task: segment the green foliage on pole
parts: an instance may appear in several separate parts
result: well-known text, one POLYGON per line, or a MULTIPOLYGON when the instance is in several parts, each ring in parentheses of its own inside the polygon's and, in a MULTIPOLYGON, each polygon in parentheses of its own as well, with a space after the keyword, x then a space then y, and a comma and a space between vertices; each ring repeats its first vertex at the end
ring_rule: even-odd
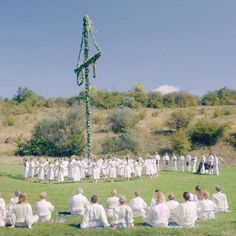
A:
POLYGON ((86 120, 87 142, 87 156, 88 158, 92 158, 91 130, 91 118, 90 97, 90 85, 89 72, 90 72, 89 68, 91 64, 93 72, 93 76, 95 79, 96 75, 96 66, 95 64, 97 60, 101 55, 101 53, 97 44, 94 37, 92 30, 92 22, 88 16, 84 16, 83 21, 83 30, 81 43, 79 55, 77 63, 76 68, 74 71, 77 75, 77 83, 80 87, 85 81, 85 90, 86 112, 86 120), (94 45, 97 51, 95 55, 91 57, 89 57, 89 34, 91 37, 94 45), (83 56, 84 56, 82 64, 79 65, 80 58, 82 51, 83 49, 83 56))

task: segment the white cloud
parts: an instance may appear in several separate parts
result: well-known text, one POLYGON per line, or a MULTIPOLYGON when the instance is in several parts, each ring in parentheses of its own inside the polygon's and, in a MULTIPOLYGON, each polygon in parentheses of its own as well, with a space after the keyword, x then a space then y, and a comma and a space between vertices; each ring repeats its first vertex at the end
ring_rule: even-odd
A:
POLYGON ((152 90, 154 92, 160 92, 162 94, 167 94, 180 91, 181 90, 177 87, 170 85, 165 84, 163 85, 162 85, 157 88, 152 90))

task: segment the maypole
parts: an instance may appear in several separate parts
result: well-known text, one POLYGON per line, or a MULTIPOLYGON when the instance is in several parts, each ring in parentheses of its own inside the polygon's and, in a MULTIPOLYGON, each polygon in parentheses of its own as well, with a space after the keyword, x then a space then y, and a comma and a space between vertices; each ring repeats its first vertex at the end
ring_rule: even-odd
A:
POLYGON ((83 21, 83 30, 82 37, 79 54, 77 63, 76 68, 74 71, 76 73, 77 77, 77 83, 80 87, 85 81, 85 88, 86 110, 86 123, 87 145, 87 156, 88 158, 92 158, 92 152, 91 131, 91 118, 90 97, 90 83, 89 74, 90 70, 89 69, 90 65, 92 65, 93 71, 93 76, 95 79, 96 75, 96 66, 95 64, 97 60, 101 55, 100 49, 99 48, 95 40, 95 38, 92 31, 92 22, 89 17, 90 16, 84 16, 83 21), (97 51, 94 56, 90 57, 89 56, 89 34, 97 51), (83 59, 82 64, 79 65, 81 54, 83 50, 83 59))

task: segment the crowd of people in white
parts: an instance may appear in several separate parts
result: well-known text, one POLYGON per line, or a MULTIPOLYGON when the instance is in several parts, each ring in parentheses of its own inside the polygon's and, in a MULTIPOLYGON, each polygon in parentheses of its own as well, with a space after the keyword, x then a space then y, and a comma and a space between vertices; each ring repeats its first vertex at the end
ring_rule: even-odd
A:
POLYGON ((39 182, 47 180, 49 182, 56 180, 59 182, 64 182, 65 178, 70 181, 78 182, 88 177, 96 182, 101 178, 106 178, 112 181, 117 178, 125 178, 129 181, 132 176, 142 179, 143 174, 152 178, 157 176, 162 166, 162 171, 176 171, 185 172, 185 170, 189 173, 196 173, 203 174, 208 173, 212 175, 219 175, 219 159, 216 155, 210 154, 207 159, 203 153, 201 156, 199 162, 197 156, 193 156, 187 155, 186 157, 182 155, 178 157, 174 155, 170 157, 167 153, 161 158, 157 152, 155 156, 148 155, 146 159, 144 159, 140 156, 135 158, 125 157, 126 158, 115 157, 99 158, 95 159, 79 158, 76 156, 72 156, 69 158, 61 158, 53 161, 38 159, 35 162, 34 158, 30 158, 30 160, 24 159, 24 179, 31 181, 36 177, 39 182))
MULTIPOLYGON (((186 227, 194 227, 197 220, 211 220, 215 218, 215 212, 228 212, 228 204, 226 195, 221 192, 221 185, 216 185, 216 191, 212 196, 211 201, 209 198, 209 193, 202 190, 200 186, 195 186, 195 194, 187 192, 183 192, 183 202, 179 203, 175 198, 173 193, 169 194, 167 200, 162 192, 158 189, 156 189, 149 205, 141 198, 141 191, 136 191, 133 199, 128 203, 125 196, 117 196, 117 191, 113 189, 105 207, 99 203, 97 195, 93 195, 90 202, 83 194, 83 190, 78 187, 76 194, 69 200, 69 213, 73 216, 83 216, 82 222, 78 225, 81 228, 110 227, 117 228, 127 228, 134 227, 134 218, 139 216, 143 217, 146 226, 155 227, 167 227, 171 226, 186 227), (108 219, 111 219, 110 224, 108 219)), ((27 201, 27 194, 16 191, 15 196, 10 199, 10 203, 6 206, 4 199, 0 196, 0 226, 19 227, 26 227, 31 228, 34 223, 41 222, 50 222, 54 206, 46 200, 47 193, 43 192, 40 193, 40 199, 35 205, 36 214, 33 215, 32 207, 27 201)))

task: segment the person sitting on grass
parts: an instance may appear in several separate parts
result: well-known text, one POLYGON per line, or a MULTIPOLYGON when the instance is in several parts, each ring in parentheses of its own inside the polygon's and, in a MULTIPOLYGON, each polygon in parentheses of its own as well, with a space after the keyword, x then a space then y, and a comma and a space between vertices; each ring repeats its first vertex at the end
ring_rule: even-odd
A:
POLYGON ((165 197, 163 193, 159 191, 159 192, 156 193, 156 204, 149 209, 146 217, 145 222, 148 226, 157 227, 167 227, 168 225, 168 220, 170 216, 170 212, 168 207, 165 203, 165 197))
POLYGON ((69 203, 69 208, 71 215, 76 216, 83 216, 86 208, 90 205, 90 204, 88 200, 83 194, 83 190, 82 188, 78 188, 76 192, 76 196, 75 194, 71 199, 69 203))
POLYGON ((227 199, 226 194, 222 193, 221 191, 221 187, 222 186, 218 185, 214 188, 216 189, 216 194, 215 192, 212 196, 212 199, 216 206, 216 211, 219 212, 228 212, 228 203, 227 199))
POLYGON ((33 215, 31 204, 27 203, 27 194, 25 193, 20 193, 19 197, 19 201, 18 203, 13 210, 9 220, 10 220, 11 228, 18 227, 26 227, 31 228, 34 223, 37 223, 39 217, 37 215, 33 215))
POLYGON ((4 227, 6 224, 6 205, 4 199, 3 200, 2 196, 0 192, 0 227, 4 227))
POLYGON ((195 222, 197 219, 197 207, 195 202, 194 201, 190 201, 190 195, 188 192, 184 192, 183 195, 185 202, 178 205, 173 212, 172 217, 173 222, 177 223, 176 224, 176 225, 184 227, 193 227, 195 226, 195 222))
POLYGON ((53 212, 54 208, 54 207, 50 202, 46 201, 47 193, 45 192, 41 192, 40 195, 40 201, 37 202, 35 206, 37 213, 37 214, 39 217, 39 222, 45 223, 43 222, 49 222, 51 219, 51 213, 53 212))
POLYGON ((145 218, 146 217, 147 205, 145 201, 141 198, 141 190, 140 192, 139 190, 135 192, 135 197, 130 201, 129 205, 132 210, 133 214, 136 218, 136 216, 141 216, 145 218))
POLYGON ((111 224, 113 228, 130 228, 134 226, 133 221, 134 223, 133 218, 132 210, 128 205, 124 204, 126 203, 126 198, 123 196, 122 195, 119 199, 119 203, 120 205, 114 209, 113 215, 113 219, 111 224))
POLYGON ((95 195, 94 194, 91 198, 91 204, 86 208, 83 219, 82 223, 78 226, 81 228, 88 228, 105 227, 109 227, 110 225, 108 222, 105 211, 104 207, 102 205, 98 204, 98 197, 95 195))
POLYGON ((119 197, 115 196, 117 195, 117 190, 115 189, 114 188, 111 192, 111 198, 110 196, 107 200, 107 206, 106 213, 108 217, 113 215, 113 211, 117 206, 118 208, 119 202, 119 197))
POLYGON ((175 200, 175 195, 172 193, 171 192, 168 196, 168 201, 167 201, 164 203, 168 206, 170 213, 169 223, 170 222, 172 222, 172 216, 173 212, 175 209, 179 204, 179 202, 175 200))
POLYGON ((209 193, 207 192, 203 192, 203 200, 198 202, 197 205, 197 211, 198 219, 203 220, 208 220, 215 219, 215 212, 216 206, 213 201, 209 200, 209 193))

